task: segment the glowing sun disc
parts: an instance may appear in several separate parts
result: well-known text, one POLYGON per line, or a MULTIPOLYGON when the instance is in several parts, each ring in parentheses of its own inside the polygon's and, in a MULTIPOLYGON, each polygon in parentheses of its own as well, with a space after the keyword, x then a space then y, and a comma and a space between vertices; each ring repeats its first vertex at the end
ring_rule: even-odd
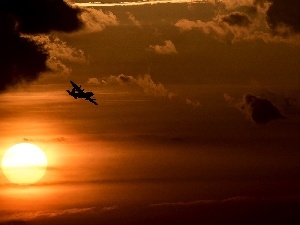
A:
POLYGON ((37 146, 33 144, 27 143, 21 143, 13 146, 6 151, 3 157, 2 162, 2 169, 4 174, 9 181, 16 184, 32 184, 38 182, 45 175, 47 167, 47 160, 46 156, 42 150, 37 146))

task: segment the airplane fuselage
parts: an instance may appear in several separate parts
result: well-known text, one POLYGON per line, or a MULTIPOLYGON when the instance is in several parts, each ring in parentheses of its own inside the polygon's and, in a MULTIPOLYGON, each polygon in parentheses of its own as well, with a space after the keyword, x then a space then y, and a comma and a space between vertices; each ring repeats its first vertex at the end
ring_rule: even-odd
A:
POLYGON ((91 92, 86 92, 82 93, 84 92, 80 93, 74 92, 67 90, 68 93, 72 96, 77 99, 78 98, 83 98, 87 99, 91 98, 94 94, 91 92))

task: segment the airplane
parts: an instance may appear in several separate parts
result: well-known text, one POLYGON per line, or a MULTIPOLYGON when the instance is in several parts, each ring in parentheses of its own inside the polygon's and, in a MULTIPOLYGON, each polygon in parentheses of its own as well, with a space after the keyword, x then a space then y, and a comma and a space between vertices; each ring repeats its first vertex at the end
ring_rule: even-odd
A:
POLYGON ((90 98, 95 94, 92 92, 84 92, 84 89, 81 89, 81 85, 79 85, 79 86, 72 81, 70 81, 70 82, 73 87, 71 91, 70 90, 66 90, 68 93, 70 95, 76 99, 79 98, 85 98, 83 99, 87 100, 96 105, 98 105, 98 103, 94 101, 97 99, 90 98))

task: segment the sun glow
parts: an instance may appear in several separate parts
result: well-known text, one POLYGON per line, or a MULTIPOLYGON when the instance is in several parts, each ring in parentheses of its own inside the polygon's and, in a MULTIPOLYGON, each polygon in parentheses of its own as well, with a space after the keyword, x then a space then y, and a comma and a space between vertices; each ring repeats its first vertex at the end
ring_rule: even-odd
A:
POLYGON ((44 153, 40 148, 33 144, 27 143, 21 143, 13 146, 6 151, 3 157, 2 162, 2 169, 4 174, 9 181, 16 184, 32 184, 38 182, 45 175, 47 167, 47 159, 44 153))

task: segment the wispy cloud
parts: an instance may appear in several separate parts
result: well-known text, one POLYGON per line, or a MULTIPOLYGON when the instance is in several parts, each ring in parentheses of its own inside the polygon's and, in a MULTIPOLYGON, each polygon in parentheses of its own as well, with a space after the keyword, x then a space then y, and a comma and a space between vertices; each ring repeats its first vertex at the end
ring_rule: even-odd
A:
POLYGON ((252 197, 242 196, 237 196, 235 197, 218 200, 213 199, 209 200, 202 200, 183 202, 169 202, 150 204, 149 207, 183 207, 197 205, 206 205, 221 204, 232 202, 243 202, 247 201, 247 202, 251 201, 258 200, 258 199, 252 197))
POLYGON ((183 97, 176 94, 166 88, 162 83, 156 82, 152 79, 150 74, 147 74, 136 77, 128 75, 120 74, 122 75, 115 76, 111 76, 104 78, 101 79, 101 81, 97 78, 92 78, 87 81, 91 84, 95 84, 110 85, 117 84, 122 86, 126 85, 129 87, 139 89, 143 91, 147 96, 150 96, 158 98, 164 98, 177 101, 178 102, 197 108, 201 106, 201 104, 199 101, 190 99, 191 98, 183 98, 183 97))
POLYGON ((54 210, 36 211, 22 212, 10 214, 10 215, 3 216, 0 220, 0 222, 19 221, 28 221, 33 220, 39 218, 51 218, 65 215, 69 215, 82 214, 94 212, 96 208, 94 207, 89 207, 85 208, 74 208, 59 210, 54 210))
POLYGON ((118 209, 118 206, 107 206, 109 207, 104 207, 100 210, 102 211, 106 211, 105 212, 109 211, 113 211, 118 209))
POLYGON ((141 22, 135 18, 135 17, 132 13, 128 12, 126 13, 130 21, 136 26, 140 28, 142 28, 141 22))
POLYGON ((271 204, 278 203, 287 202, 300 201, 299 196, 292 196, 270 197, 265 197, 245 196, 234 196, 236 197, 232 197, 223 199, 218 199, 198 200, 194 201, 178 202, 167 202, 150 204, 149 207, 154 208, 172 207, 171 208, 179 207, 184 208, 182 207, 201 206, 208 206, 221 205, 225 205, 242 204, 252 203, 256 204, 261 203, 267 203, 271 204))
POLYGON ((43 139, 39 139, 27 138, 23 138, 23 141, 28 142, 64 142, 66 139, 63 137, 56 137, 58 138, 43 139))
POLYGON ((113 3, 115 2, 109 3, 96 2, 82 3, 76 3, 76 5, 90 7, 105 7, 124 6, 139 6, 146 5, 165 4, 172 4, 187 3, 191 4, 202 3, 207 3, 210 1, 204 0, 192 0, 194 1, 186 0, 147 0, 143 1, 127 2, 121 2, 113 3))
POLYGON ((195 101, 188 98, 186 98, 186 104, 189 105, 190 105, 196 108, 201 106, 200 102, 199 101, 195 101))
POLYGON ((164 97, 170 99, 174 98, 174 94, 170 91, 165 88, 163 84, 154 82, 149 74, 146 74, 142 76, 140 76, 136 78, 132 76, 129 76, 122 74, 118 76, 111 76, 106 79, 104 79, 106 83, 110 84, 111 83, 117 83, 123 85, 123 84, 136 85, 137 87, 142 88, 143 92, 147 95, 157 97, 164 97))

